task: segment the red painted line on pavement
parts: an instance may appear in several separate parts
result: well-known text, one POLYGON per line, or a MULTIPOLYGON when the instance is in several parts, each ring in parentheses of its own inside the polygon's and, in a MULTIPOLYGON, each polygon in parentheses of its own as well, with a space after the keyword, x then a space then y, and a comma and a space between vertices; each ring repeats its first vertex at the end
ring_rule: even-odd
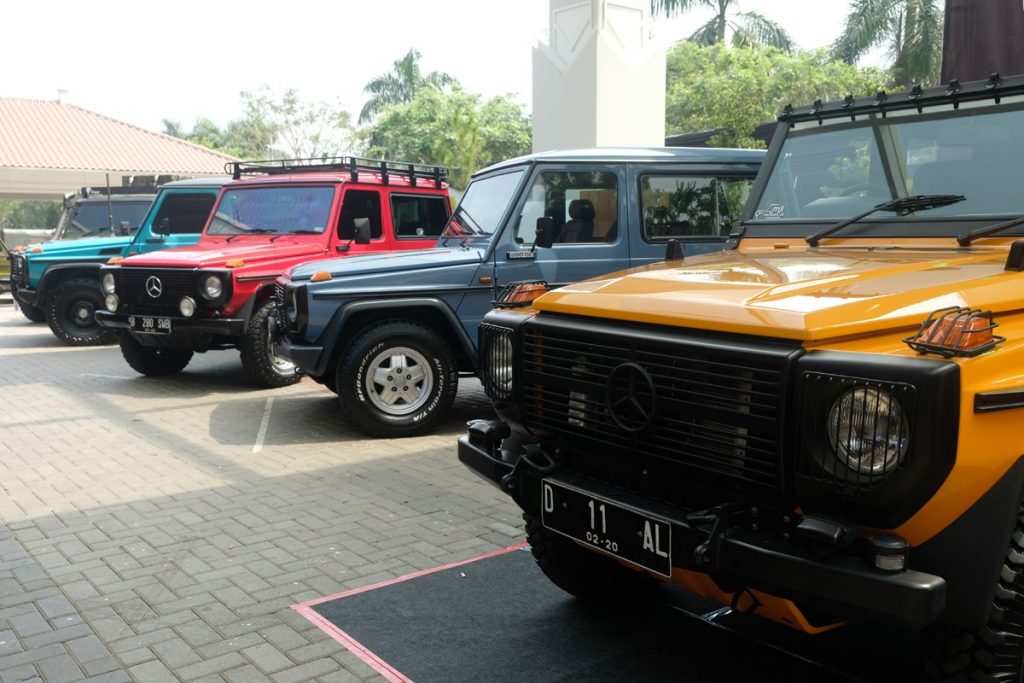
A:
POLYGON ((336 626, 313 609, 315 605, 366 592, 434 573, 509 553, 527 547, 527 543, 522 543, 476 557, 412 573, 366 586, 292 605, 292 609, 305 618, 358 657, 382 676, 393 683, 412 683, 412 681, 371 651, 350 635, 336 626))

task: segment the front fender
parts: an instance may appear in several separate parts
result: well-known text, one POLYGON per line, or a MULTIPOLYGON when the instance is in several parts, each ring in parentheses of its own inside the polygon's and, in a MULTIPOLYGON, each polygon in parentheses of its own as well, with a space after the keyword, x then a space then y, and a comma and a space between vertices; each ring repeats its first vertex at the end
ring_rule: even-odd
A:
POLYGON ((99 282, 99 273, 102 263, 75 263, 61 264, 57 263, 46 267, 41 277, 37 290, 37 305, 41 306, 46 299, 49 290, 68 277, 79 275, 87 277, 95 277, 99 282))
POLYGON ((476 351, 473 342, 463 327, 456 314, 447 303, 436 297, 414 297, 405 298, 398 297, 354 301, 337 309, 317 340, 317 344, 323 348, 312 375, 321 376, 326 372, 331 359, 339 347, 339 340, 348 332, 347 325, 355 315, 370 311, 383 311, 401 309, 412 309, 429 310, 440 314, 445 318, 467 356, 475 368, 476 364, 476 351))

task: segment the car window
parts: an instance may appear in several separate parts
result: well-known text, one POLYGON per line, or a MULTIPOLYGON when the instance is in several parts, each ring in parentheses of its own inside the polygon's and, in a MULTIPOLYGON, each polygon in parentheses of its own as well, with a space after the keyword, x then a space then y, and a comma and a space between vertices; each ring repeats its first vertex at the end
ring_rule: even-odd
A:
POLYGON ((618 202, 618 182, 616 174, 603 171, 546 171, 538 174, 529 190, 518 222, 516 241, 521 244, 532 244, 535 238, 537 219, 547 216, 554 219, 557 230, 555 244, 614 242, 617 236, 618 202))
POLYGON ((63 237, 65 239, 77 239, 84 236, 97 234, 113 226, 118 228, 122 222, 128 222, 130 232, 139 227, 151 204, 150 199, 142 201, 114 201, 109 204, 105 201, 78 202, 75 206, 71 221, 63 237))
POLYGON ((169 194, 165 196, 151 226, 152 232, 156 234, 196 234, 202 232, 216 199, 216 195, 211 193, 201 194, 169 194))
POLYGON ((381 201, 379 192, 370 190, 347 189, 344 196, 338 227, 339 239, 350 240, 354 239, 354 222, 356 218, 369 218, 371 231, 371 238, 376 239, 382 237, 381 201))
POLYGON ((400 239, 418 239, 440 236, 448 219, 448 206, 446 198, 441 196, 425 195, 410 195, 392 194, 390 199, 393 223, 396 236, 400 239))
POLYGON ((728 235, 741 213, 753 183, 752 178, 729 178, 663 175, 641 177, 641 196, 644 236, 648 240, 695 237, 718 237, 728 235))

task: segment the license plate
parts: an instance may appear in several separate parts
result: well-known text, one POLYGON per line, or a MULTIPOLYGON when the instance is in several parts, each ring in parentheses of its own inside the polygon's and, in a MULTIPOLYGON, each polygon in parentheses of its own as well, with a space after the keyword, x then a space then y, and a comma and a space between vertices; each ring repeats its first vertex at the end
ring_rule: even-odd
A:
POLYGON ((165 317, 143 316, 129 316, 128 320, 130 329, 134 332, 150 334, 170 334, 172 331, 172 323, 171 318, 165 317))
POLYGON ((671 575, 671 527, 668 522, 646 515, 599 497, 545 479, 542 483, 542 523, 546 528, 568 537, 585 543, 606 553, 667 577, 671 575))

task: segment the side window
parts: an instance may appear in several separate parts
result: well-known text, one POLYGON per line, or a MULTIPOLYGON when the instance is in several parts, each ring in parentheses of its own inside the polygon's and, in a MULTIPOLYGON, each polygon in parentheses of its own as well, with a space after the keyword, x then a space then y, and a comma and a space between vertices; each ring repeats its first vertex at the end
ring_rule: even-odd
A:
POLYGON ((202 232, 216 199, 216 194, 210 193, 201 194, 169 194, 165 196, 151 226, 152 232, 156 234, 194 234, 202 232))
POLYGON ((641 177, 641 199, 645 239, 653 240, 692 237, 718 237, 727 235, 738 218, 754 181, 748 178, 724 178, 681 176, 659 176, 641 177))
POLYGON ((443 196, 420 195, 408 195, 392 194, 390 198, 393 223, 396 236, 400 239, 421 239, 427 237, 437 237, 441 235, 448 218, 448 206, 447 201, 443 196))
POLYGON ((382 237, 381 202, 379 192, 370 190, 347 189, 344 195, 338 228, 339 239, 348 240, 354 239, 354 219, 359 218, 368 218, 370 222, 372 240, 382 237))
POLYGON ((547 171, 539 174, 528 192, 527 199, 520 216, 515 239, 520 244, 532 244, 535 236, 537 219, 544 216, 553 218, 558 229, 556 244, 575 243, 602 243, 615 241, 617 236, 618 202, 617 177, 615 173, 600 171, 547 171))

